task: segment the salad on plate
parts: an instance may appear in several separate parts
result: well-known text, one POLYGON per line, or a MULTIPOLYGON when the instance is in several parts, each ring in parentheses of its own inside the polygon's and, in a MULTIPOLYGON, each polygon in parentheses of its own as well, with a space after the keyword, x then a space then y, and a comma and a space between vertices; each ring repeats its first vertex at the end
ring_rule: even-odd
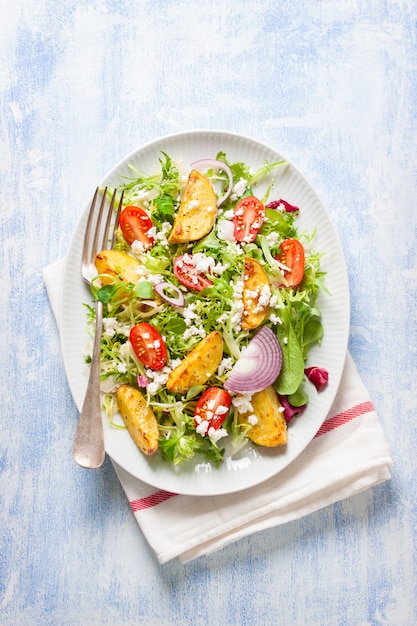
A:
MULTIPOLYGON (((320 264, 323 252, 314 249, 314 233, 297 230, 298 212, 308 209, 292 205, 276 191, 274 177, 286 161, 266 162, 255 172, 244 162, 230 162, 224 152, 185 167, 162 151, 154 173, 148 174, 132 168, 132 176, 118 187, 124 198, 112 250, 103 250, 96 257, 97 276, 92 285, 92 295, 103 303, 104 313, 101 346, 101 383, 104 409, 113 427, 127 429, 141 452, 147 455, 160 454, 164 460, 177 465, 195 457, 221 464, 227 455, 233 456, 250 444, 270 448, 286 446, 290 420, 301 419, 310 394, 325 389, 329 373, 317 364, 307 366, 308 351, 323 340, 323 328, 317 296, 326 290, 320 264)), ((86 303, 89 324, 93 333, 95 309, 86 303)))

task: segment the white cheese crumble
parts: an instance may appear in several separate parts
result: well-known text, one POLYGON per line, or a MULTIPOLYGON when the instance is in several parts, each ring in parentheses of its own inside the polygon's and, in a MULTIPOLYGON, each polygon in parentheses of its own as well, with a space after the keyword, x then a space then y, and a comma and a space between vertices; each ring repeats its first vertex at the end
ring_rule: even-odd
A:
POLYGON ((247 184, 247 180, 240 178, 240 180, 234 185, 230 198, 232 201, 236 200, 242 196, 246 189, 247 184))
POLYGON ((253 310, 254 313, 262 312, 263 310, 269 306, 269 304, 271 296, 271 291, 269 285, 264 285, 259 295, 257 302, 257 304, 253 310))
POLYGON ((178 262, 178 267, 182 267, 183 263, 194 267, 197 274, 204 273, 204 274, 209 273, 213 275, 220 276, 223 272, 227 268, 218 262, 216 262, 214 258, 210 256, 200 252, 191 255, 187 253, 183 255, 183 260, 178 262))
POLYGON ((279 233, 275 232, 271 232, 270 234, 266 235, 266 240, 269 246, 269 247, 273 247, 278 241, 278 240, 280 237, 279 233))
POLYGON ((159 389, 165 385, 171 372, 181 361, 179 358, 175 360, 171 361, 169 365, 164 366, 161 370, 156 371, 149 368, 145 370, 145 374, 149 381, 150 381, 147 386, 147 390, 150 395, 155 395, 159 390, 159 389))
POLYGON ((212 439, 215 443, 216 442, 222 438, 228 436, 228 432, 224 429, 222 428, 216 429, 212 427, 210 427, 207 432, 207 434, 211 440, 212 439))
POLYGON ((278 316, 272 313, 269 317, 269 322, 273 325, 282 325, 282 319, 278 316))
POLYGON ((240 394, 232 397, 232 405, 236 408, 238 412, 244 414, 244 413, 253 412, 253 407, 251 402, 253 394, 250 393, 246 394, 240 394))
POLYGON ((184 331, 183 335, 183 339, 186 341, 190 338, 194 336, 199 336, 202 338, 206 337, 207 334, 206 331, 202 325, 198 326, 191 326, 184 331))
POLYGON ((195 311, 195 303, 191 303, 186 307, 185 307, 180 311, 184 319, 186 326, 189 327, 193 324, 198 325, 202 324, 202 319, 195 311))
POLYGON ((230 371, 232 369, 233 365, 233 359, 230 357, 224 357, 220 363, 217 370, 218 376, 222 376, 226 371, 230 371))
POLYGON ((235 241, 234 234, 234 225, 232 221, 227 220, 223 220, 218 222, 217 229, 217 236, 219 240, 226 241, 235 241))
POLYGON ((110 338, 115 336, 116 333, 121 334, 125 336, 129 336, 130 330, 130 326, 126 325, 123 325, 118 322, 116 318, 103 318, 103 334, 110 338))
POLYGON ((147 247, 141 242, 137 240, 136 240, 131 244, 131 248, 134 255, 140 255, 144 253, 146 251, 147 247))
POLYGON ((146 207, 149 206, 149 203, 158 196, 159 192, 157 189, 153 189, 149 190, 141 189, 131 198, 131 204, 141 204, 146 207))

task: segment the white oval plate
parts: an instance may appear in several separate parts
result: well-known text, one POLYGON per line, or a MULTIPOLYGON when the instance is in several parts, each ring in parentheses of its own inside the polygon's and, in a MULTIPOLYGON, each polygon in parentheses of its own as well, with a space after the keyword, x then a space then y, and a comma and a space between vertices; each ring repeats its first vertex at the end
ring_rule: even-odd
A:
MULTIPOLYGON (((158 454, 151 457, 144 456, 137 448, 127 431, 111 427, 103 415, 106 452, 120 466, 139 479, 158 488, 177 493, 193 495, 216 495, 236 492, 256 485, 275 475, 289 465, 308 445, 327 416, 338 389, 343 369, 347 347, 350 314, 348 281, 344 258, 337 234, 326 210, 313 189, 304 178, 290 163, 276 170, 274 191, 270 196, 271 200, 280 197, 301 208, 297 223, 298 231, 318 229, 313 248, 325 252, 322 262, 322 269, 327 272, 326 285, 331 295, 320 295, 319 305, 323 315, 324 337, 321 345, 312 349, 309 356, 309 364, 326 368, 329 373, 329 384, 323 392, 317 393, 312 385, 309 391, 310 400, 307 410, 290 424, 288 431, 288 442, 285 447, 273 449, 250 447, 241 452, 240 458, 226 462, 220 467, 196 460, 177 467, 163 461, 158 454)), ((188 168, 193 161, 203 158, 214 158, 220 150, 225 152, 229 161, 243 161, 255 170, 266 161, 272 162, 286 158, 275 150, 250 138, 228 132, 200 130, 169 135, 142 146, 123 160, 101 181, 100 185, 119 186, 123 176, 132 178, 128 163, 151 175, 157 168, 162 151, 188 168)), ((87 373, 83 358, 83 348, 90 339, 86 331, 86 310, 82 303, 91 303, 91 293, 81 278, 80 267, 83 235, 89 208, 88 204, 74 232, 67 256, 61 295, 61 343, 66 372, 72 394, 78 408, 82 406, 87 383, 87 373)))

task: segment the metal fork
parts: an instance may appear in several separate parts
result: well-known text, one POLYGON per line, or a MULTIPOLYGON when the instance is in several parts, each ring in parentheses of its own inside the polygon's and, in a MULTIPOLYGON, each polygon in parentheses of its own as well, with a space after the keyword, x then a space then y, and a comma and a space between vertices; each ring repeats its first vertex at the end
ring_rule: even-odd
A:
MULTIPOLYGON (((100 351, 103 311, 102 303, 96 299, 96 318, 93 351, 88 384, 73 443, 73 458, 82 467, 92 469, 100 467, 104 461, 105 455, 104 435, 102 419, 100 385, 100 351)), ((98 252, 113 247, 115 234, 123 199, 123 192, 120 198, 116 215, 112 227, 112 221, 117 189, 113 193, 107 211, 105 210, 107 191, 107 187, 105 187, 100 204, 97 200, 100 188, 96 189, 92 202, 87 222, 84 240, 81 269, 83 279, 90 285, 97 272, 95 265, 95 259, 98 252), (110 237, 111 226, 113 235, 110 237)))

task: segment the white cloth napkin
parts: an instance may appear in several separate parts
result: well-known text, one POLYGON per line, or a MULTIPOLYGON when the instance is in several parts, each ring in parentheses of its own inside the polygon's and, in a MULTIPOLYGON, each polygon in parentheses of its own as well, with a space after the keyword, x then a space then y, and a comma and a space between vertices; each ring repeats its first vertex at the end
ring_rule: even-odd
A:
MULTIPOLYGON (((134 515, 144 535, 162 564, 178 556, 184 562, 215 551, 247 535, 299 518, 335 502, 354 495, 390 478, 391 456, 383 431, 367 391, 359 376, 351 357, 348 353, 339 391, 327 418, 313 440, 299 457, 276 476, 255 487, 228 495, 202 497, 179 495, 159 490, 140 481, 113 462, 115 470, 124 489, 134 515)), ((53 311, 58 321, 60 283, 63 269, 63 261, 58 261, 44 269, 44 279, 53 311)))

